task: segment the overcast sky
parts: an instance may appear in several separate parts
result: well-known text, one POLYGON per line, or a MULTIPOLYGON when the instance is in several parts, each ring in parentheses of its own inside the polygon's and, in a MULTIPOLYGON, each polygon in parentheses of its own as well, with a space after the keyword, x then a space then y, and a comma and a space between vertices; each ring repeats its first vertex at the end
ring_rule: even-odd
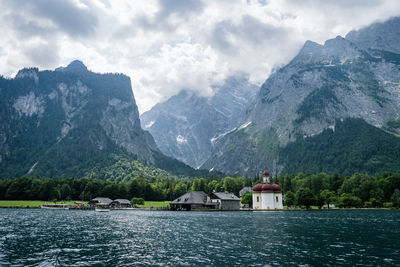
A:
POLYGON ((307 39, 322 43, 327 39, 340 35, 344 36, 349 31, 400 14, 400 1, 394 0, 262 0, 211 0, 207 1, 193 0, 125 0, 33 0, 0 0, 0 74, 12 77, 23 67, 37 66, 41 69, 53 69, 59 66, 64 66, 74 59, 81 59, 90 70, 97 72, 114 72, 125 73, 131 77, 134 94, 141 113, 149 109, 155 104, 166 99, 182 90, 191 90, 203 96, 212 95, 213 89, 223 82, 226 77, 238 73, 248 73, 252 82, 261 85, 273 69, 287 63, 298 51, 307 39))

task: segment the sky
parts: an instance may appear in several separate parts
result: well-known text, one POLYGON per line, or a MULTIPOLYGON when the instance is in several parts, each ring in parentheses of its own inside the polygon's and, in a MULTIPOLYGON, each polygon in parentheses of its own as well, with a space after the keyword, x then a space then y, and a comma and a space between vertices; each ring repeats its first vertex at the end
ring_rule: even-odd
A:
POLYGON ((239 0, 59 0, 0 0, 0 74, 7 77, 14 77, 18 70, 27 67, 38 67, 42 70, 65 66, 75 59, 81 60, 90 70, 103 73, 116 72, 130 76, 135 97, 141 114, 153 106, 184 90, 192 91, 201 96, 210 97, 227 77, 245 73, 253 84, 261 85, 273 71, 289 62, 301 48, 307 39, 323 44, 325 40, 341 35, 345 36, 348 32, 391 17, 400 15, 400 1, 394 0, 239 0))

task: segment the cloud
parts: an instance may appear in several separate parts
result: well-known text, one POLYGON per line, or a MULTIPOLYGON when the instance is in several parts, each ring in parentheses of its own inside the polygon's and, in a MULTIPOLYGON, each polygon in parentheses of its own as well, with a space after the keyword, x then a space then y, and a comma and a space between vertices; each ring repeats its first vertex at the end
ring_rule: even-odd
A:
MULTIPOLYGON (((6 2, 8 6, 17 17, 22 15, 49 21, 48 28, 50 29, 54 26, 56 26, 58 30, 62 31, 73 37, 82 36, 87 36, 93 34, 98 22, 96 15, 92 13, 88 7, 82 3, 69 0, 60 1, 46 0, 25 1, 23 0, 11 0, 6 2)), ((27 24, 35 24, 34 19, 27 24)), ((19 27, 19 30, 24 30, 24 27, 19 27)), ((45 28, 43 27, 37 32, 40 32, 45 28)))
POLYGON ((57 44, 55 43, 40 40, 39 42, 30 45, 24 49, 24 53, 26 57, 30 59, 31 62, 35 62, 35 65, 39 67, 54 66, 59 62, 59 57, 57 44))
POLYGON ((243 42, 245 42, 252 46, 255 46, 271 44, 275 45, 286 42, 288 41, 293 33, 291 29, 277 26, 261 22, 258 19, 246 14, 241 19, 239 23, 236 23, 230 20, 227 20, 217 23, 212 31, 209 42, 216 48, 223 53, 236 53, 242 48, 241 46, 243 42))
POLYGON ((160 6, 159 16, 163 17, 167 17, 173 14, 176 14, 180 16, 189 14, 201 12, 203 10, 204 4, 201 0, 159 0, 158 2, 160 6))
MULTIPOLYGON (((192 91, 199 95, 207 97, 213 95, 213 87, 222 83, 227 75, 227 69, 225 64, 221 64, 218 60, 218 55, 209 47, 204 47, 200 44, 180 43, 174 46, 165 44, 159 53, 152 56, 147 56, 143 59, 144 65, 141 67, 148 68, 152 68, 152 73, 148 72, 138 73, 140 86, 146 88, 150 87, 157 92, 159 92, 158 98, 164 100, 178 93, 182 90, 192 91)), ((135 96, 142 98, 146 98, 139 93, 135 96)))
POLYGON ((191 19, 191 16, 195 16, 203 11, 204 5, 202 1, 198 0, 158 0, 158 9, 157 13, 143 14, 136 17, 132 20, 132 25, 138 26, 144 30, 149 31, 166 31, 170 32, 173 31, 183 23, 186 21, 191 19))
POLYGON ((262 84, 275 67, 284 65, 293 58, 306 40, 311 40, 322 43, 327 39, 342 35, 354 29, 358 29, 376 21, 383 21, 392 16, 400 15, 400 1, 380 0, 344 0, 330 1, 308 0, 226 0, 210 1, 188 0, 149 0, 145 1, 69 0, 60 1, 46 0, 25 1, 21 0, 0 0, 0 28, 2 35, 0 42, 0 74, 12 76, 23 67, 38 66, 49 70, 61 65, 65 66, 74 59, 81 59, 92 71, 103 72, 121 72, 130 76, 140 112, 144 112, 157 103, 166 99, 182 90, 189 90, 204 96, 212 95, 214 85, 222 82, 225 78, 240 72, 248 74, 251 81, 257 84, 262 84))

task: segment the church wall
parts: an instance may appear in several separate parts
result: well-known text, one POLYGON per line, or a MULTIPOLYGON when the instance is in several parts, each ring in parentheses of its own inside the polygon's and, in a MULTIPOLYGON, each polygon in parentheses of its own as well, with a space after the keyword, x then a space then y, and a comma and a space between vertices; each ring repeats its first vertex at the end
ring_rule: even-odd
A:
POLYGON ((261 209, 261 193, 259 193, 253 192, 252 196, 253 200, 253 209, 261 209))
POLYGON ((272 193, 261 193, 262 197, 262 209, 275 209, 274 197, 274 193, 270 192, 272 193))
POLYGON ((275 207, 275 209, 283 209, 282 193, 274 193, 275 207), (278 201, 276 201, 277 199, 275 198, 278 198, 278 201))

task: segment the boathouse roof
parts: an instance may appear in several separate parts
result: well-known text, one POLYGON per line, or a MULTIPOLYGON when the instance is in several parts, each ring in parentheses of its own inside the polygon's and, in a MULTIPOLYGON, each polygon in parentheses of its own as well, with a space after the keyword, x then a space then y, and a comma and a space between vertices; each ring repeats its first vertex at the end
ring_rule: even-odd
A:
POLYGON ((242 188, 239 192, 239 196, 242 197, 246 192, 250 192, 251 194, 252 190, 252 187, 246 187, 242 188))
POLYGON ((201 191, 191 191, 179 197, 171 202, 170 204, 205 204, 207 201, 207 195, 205 192, 201 191))
POLYGON ((94 203, 103 204, 107 204, 107 205, 111 203, 113 201, 109 198, 103 197, 97 197, 93 199, 89 202, 94 203))
POLYGON ((231 193, 226 193, 213 192, 210 196, 213 199, 230 200, 233 201, 240 201, 240 199, 235 195, 231 193))
POLYGON ((112 202, 117 202, 121 204, 131 204, 129 200, 127 199, 116 199, 112 202))

